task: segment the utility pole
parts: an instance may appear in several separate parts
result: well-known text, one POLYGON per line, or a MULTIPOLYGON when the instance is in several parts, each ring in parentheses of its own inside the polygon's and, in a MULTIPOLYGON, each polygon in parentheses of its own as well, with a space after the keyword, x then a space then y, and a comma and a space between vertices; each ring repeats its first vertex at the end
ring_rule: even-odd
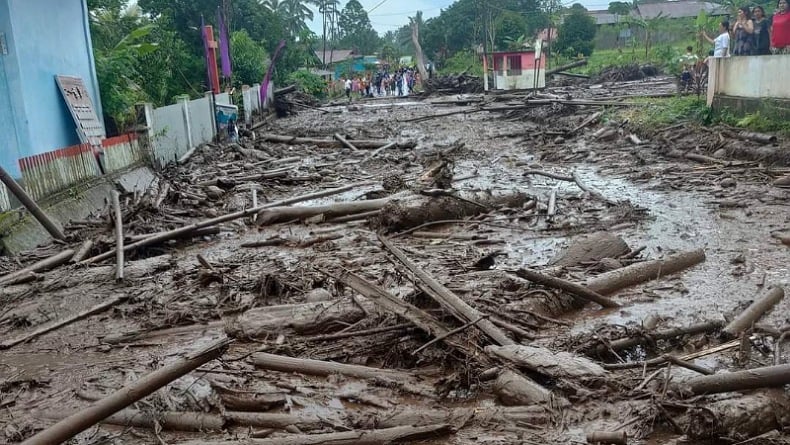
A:
POLYGON ((326 37, 327 39, 326 29, 327 25, 326 6, 326 0, 322 0, 321 5, 321 9, 323 21, 323 40, 322 63, 322 67, 325 71, 327 67, 326 62, 326 48, 327 42, 326 37))

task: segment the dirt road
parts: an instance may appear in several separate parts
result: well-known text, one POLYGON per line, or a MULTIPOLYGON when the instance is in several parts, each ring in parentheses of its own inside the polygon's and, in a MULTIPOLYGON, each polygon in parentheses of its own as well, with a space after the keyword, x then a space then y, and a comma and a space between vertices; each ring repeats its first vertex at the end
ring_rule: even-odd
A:
MULTIPOLYGON (((771 185, 790 168, 760 160, 730 157, 742 153, 732 147, 751 146, 787 153, 786 141, 763 145, 707 130, 681 126, 643 133, 593 101, 628 101, 622 95, 666 91, 668 81, 657 80, 545 91, 541 96, 446 97, 372 100, 314 110, 266 123, 238 143, 203 147, 183 165, 170 167, 148 195, 122 197, 127 246, 146 235, 310 193, 355 185, 321 198, 270 208, 220 223, 216 232, 149 245, 126 252, 124 281, 115 281, 115 256, 88 264, 71 264, 38 273, 31 283, 0 285, 0 408, 0 441, 18 442, 116 390, 228 334, 235 340, 223 355, 134 404, 112 422, 82 431, 78 443, 249 443, 241 439, 269 437, 259 443, 375 443, 426 439, 434 443, 583 443, 592 431, 626 432, 629 443, 669 443, 682 437, 742 440, 775 430, 788 413, 777 413, 775 423, 732 426, 732 415, 716 412, 717 397, 742 398, 747 417, 790 403, 773 394, 769 406, 732 392, 719 396, 686 396, 678 385, 700 374, 659 360, 667 353, 719 373, 781 363, 788 302, 783 300, 731 344, 717 330, 773 287, 788 286, 790 249, 776 237, 790 230, 790 190, 771 185), (661 264, 654 275, 609 291, 602 283, 611 272, 702 248, 705 257, 665 277, 661 264), (518 270, 529 268, 603 293, 620 307, 606 309, 519 277, 518 270), (375 368, 312 370, 310 362, 276 366, 265 353, 375 368), (17 345, 12 341, 114 299, 118 303, 17 345), (541 396, 504 396, 521 387, 504 378, 506 369, 534 381, 541 396), (707 332, 660 339, 654 333, 708 321, 719 323, 707 332), (508 342, 552 355, 537 364, 508 356, 508 342), (580 254, 568 248, 589 234, 607 234, 580 254), (614 351, 614 339, 643 336, 636 346, 614 351), (674 149, 709 157, 708 162, 675 157, 674 149), (711 407, 711 422, 698 420, 700 407, 711 407), (300 142, 270 135, 321 139, 300 142), (614 257, 605 250, 628 244, 614 257), (419 227, 418 221, 453 220, 419 227), (335 203, 364 202, 341 210, 335 203), (412 264, 396 259, 399 248, 412 264), (308 215, 305 208, 327 206, 308 215)), ((73 223, 69 235, 76 250, 86 238, 95 241, 90 257, 114 248, 109 209, 93 220, 73 223)), ((55 245, 19 257, 22 267, 65 248, 55 245)), ((21 267, 7 260, 7 273, 21 267)))

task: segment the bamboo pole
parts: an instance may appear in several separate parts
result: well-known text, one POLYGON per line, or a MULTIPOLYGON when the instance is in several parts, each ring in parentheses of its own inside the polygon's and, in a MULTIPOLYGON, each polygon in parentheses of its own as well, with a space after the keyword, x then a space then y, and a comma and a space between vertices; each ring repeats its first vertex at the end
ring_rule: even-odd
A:
MULTIPOLYGON (((296 203, 334 195, 345 192, 364 185, 369 185, 369 182, 364 182, 299 196, 236 212, 202 221, 169 231, 158 233, 148 238, 124 246, 125 251, 132 251, 138 248, 159 243, 182 236, 197 229, 214 226, 218 224, 253 215, 264 209, 280 206, 284 206, 296 203)), ((110 258, 115 253, 115 249, 82 261, 80 264, 90 264, 110 258)))
POLYGON ((24 441, 21 445, 51 445, 63 443, 95 424, 149 395, 162 387, 201 366, 221 356, 231 340, 225 338, 192 355, 176 361, 158 370, 98 401, 86 408, 71 415, 24 441))
POLYGON ((116 255, 116 270, 115 279, 119 282, 123 280, 124 274, 124 251, 123 247, 124 243, 123 226, 122 214, 120 206, 120 194, 114 189, 111 194, 112 196, 112 204, 114 209, 115 221, 115 225, 116 245, 115 249, 116 255))
POLYGON ((54 222, 37 204, 17 182, 13 178, 6 170, 0 167, 0 179, 33 216, 49 233, 54 238, 60 240, 65 240, 66 236, 63 232, 54 222))

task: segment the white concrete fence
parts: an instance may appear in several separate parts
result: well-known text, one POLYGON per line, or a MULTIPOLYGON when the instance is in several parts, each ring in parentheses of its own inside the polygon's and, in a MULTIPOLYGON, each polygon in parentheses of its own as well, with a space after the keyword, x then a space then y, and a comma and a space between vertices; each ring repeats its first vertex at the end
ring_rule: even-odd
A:
MULTIPOLYGON (((67 147, 20 159, 21 183, 34 199, 38 201, 100 176, 99 157, 106 174, 149 163, 159 168, 176 161, 191 149, 213 140, 217 134, 215 104, 231 105, 230 94, 224 93, 215 95, 208 93, 202 98, 190 100, 186 97, 178 100, 176 104, 155 108, 150 104, 141 104, 138 111, 144 113, 147 137, 147 143, 134 132, 103 140, 101 151, 86 144, 67 147)), ((243 99, 250 102, 247 109, 251 115, 261 109, 259 101, 259 86, 247 89, 243 99)), ((10 211, 14 205, 5 186, 0 183, 0 211, 10 211)))

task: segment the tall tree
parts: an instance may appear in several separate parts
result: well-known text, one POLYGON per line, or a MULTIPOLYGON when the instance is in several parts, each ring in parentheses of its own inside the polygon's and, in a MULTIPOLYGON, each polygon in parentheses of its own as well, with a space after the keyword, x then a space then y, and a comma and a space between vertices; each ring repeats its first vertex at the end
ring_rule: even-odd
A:
POLYGON ((593 53, 594 45, 594 38, 597 30, 595 20, 588 14, 586 9, 581 5, 577 3, 570 8, 560 27, 555 49, 570 56, 574 56, 580 54, 587 56, 593 53))
POLYGON ((419 34, 420 28, 424 26, 424 22, 422 18, 422 12, 418 10, 414 17, 410 17, 411 35, 412 41, 415 48, 415 53, 418 70, 422 79, 428 79, 428 73, 426 69, 425 59, 420 41, 419 34))
POLYGON ((379 39, 378 35, 372 26, 367 13, 358 0, 349 0, 341 12, 338 21, 338 25, 341 38, 341 45, 358 50, 362 54, 372 54, 379 46, 379 39))

